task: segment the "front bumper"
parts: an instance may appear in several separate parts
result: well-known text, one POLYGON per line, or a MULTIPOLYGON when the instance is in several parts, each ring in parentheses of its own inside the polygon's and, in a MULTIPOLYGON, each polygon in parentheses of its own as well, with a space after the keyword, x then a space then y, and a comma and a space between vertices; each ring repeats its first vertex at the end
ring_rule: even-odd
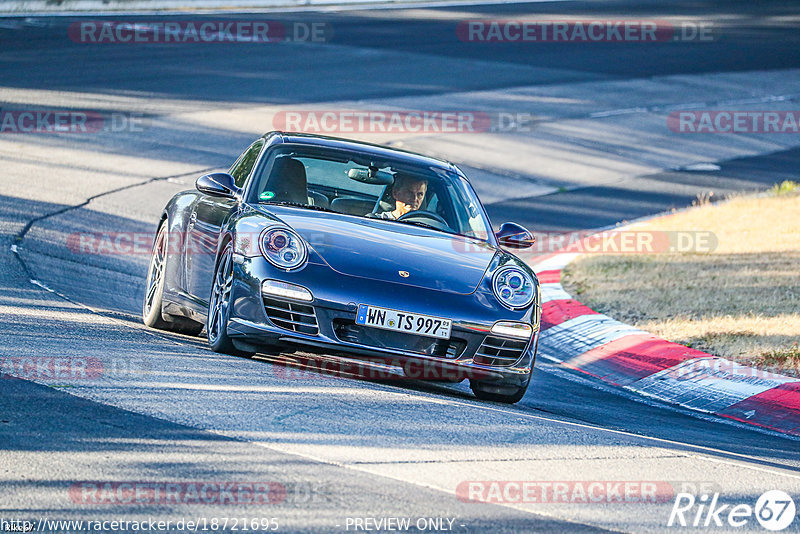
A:
POLYGON ((445 299, 440 291, 341 275, 332 271, 327 265, 310 263, 298 272, 279 272, 263 258, 236 256, 228 336, 248 344, 284 348, 301 348, 307 351, 361 358, 403 368, 406 373, 421 378, 457 377, 521 387, 526 386, 534 364, 538 337, 538 308, 514 311, 503 308, 488 295, 477 292, 470 295, 449 294, 445 299), (381 330, 355 325, 358 304, 367 304, 453 319, 451 339, 443 340, 381 330), (305 287, 313 293, 314 301, 306 302, 270 297, 267 308, 261 290, 264 279, 276 279, 305 287), (499 320, 523 322, 534 325, 531 339, 523 340, 490 334, 491 326, 499 320), (274 311, 289 302, 289 312, 274 311), (284 304, 273 302, 282 299, 284 304))

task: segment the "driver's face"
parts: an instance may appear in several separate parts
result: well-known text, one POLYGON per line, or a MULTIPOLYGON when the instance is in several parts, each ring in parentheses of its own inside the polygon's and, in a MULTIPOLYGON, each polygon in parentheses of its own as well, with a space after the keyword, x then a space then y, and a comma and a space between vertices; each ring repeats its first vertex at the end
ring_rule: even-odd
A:
POLYGON ((408 181, 401 187, 393 192, 394 199, 408 205, 413 210, 418 210, 423 202, 427 189, 427 183, 423 181, 408 181))

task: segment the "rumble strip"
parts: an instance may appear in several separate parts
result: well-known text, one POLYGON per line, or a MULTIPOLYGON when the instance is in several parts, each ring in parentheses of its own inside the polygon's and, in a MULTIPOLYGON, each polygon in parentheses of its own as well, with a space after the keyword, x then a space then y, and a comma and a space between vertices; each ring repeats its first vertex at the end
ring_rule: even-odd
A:
POLYGON ((610 384, 681 406, 800 437, 800 379, 785 376, 749 367, 665 340, 599 313, 570 297, 560 283, 562 269, 578 255, 573 253, 561 253, 542 258, 532 263, 541 284, 543 306, 539 349, 541 356, 610 384))

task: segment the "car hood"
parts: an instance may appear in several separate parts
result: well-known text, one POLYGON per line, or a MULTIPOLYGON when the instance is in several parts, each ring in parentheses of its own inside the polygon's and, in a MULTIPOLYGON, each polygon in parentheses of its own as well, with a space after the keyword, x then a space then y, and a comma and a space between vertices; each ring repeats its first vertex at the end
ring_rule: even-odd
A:
POLYGON ((282 206, 259 206, 295 230, 332 269, 343 275, 376 280, 461 294, 469 294, 475 291, 496 252, 495 248, 488 243, 467 237, 450 235, 413 225, 282 206), (405 278, 400 271, 409 274, 405 278))

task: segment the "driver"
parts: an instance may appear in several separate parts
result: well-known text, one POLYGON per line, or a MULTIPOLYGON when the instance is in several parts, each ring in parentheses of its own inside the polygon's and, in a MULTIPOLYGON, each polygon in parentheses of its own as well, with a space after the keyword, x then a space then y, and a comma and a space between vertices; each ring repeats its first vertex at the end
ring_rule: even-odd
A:
POLYGON ((428 184, 427 180, 413 176, 397 173, 395 178, 391 193, 395 203, 393 211, 390 206, 382 202, 381 205, 386 211, 376 213, 377 217, 385 219, 398 219, 411 211, 418 210, 421 206, 426 194, 428 184))

